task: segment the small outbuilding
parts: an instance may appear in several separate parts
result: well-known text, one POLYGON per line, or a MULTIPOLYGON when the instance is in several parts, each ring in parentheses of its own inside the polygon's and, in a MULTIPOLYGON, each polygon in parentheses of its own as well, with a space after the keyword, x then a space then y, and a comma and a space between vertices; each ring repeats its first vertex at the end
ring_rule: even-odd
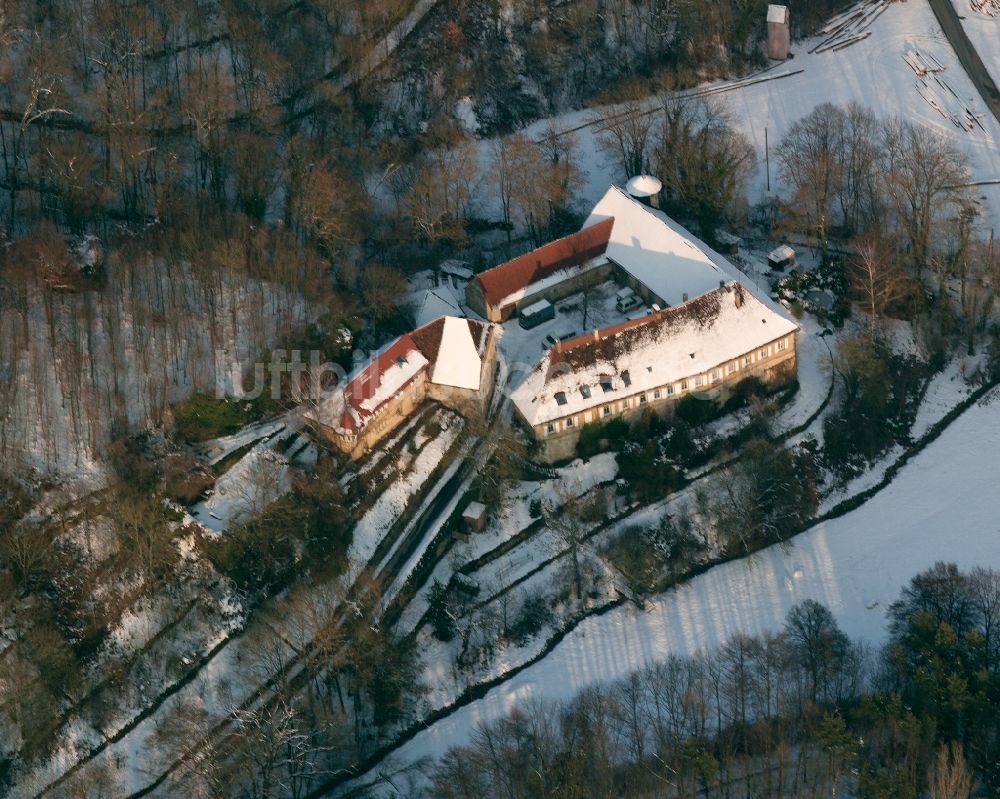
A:
POLYGON ((795 252, 788 244, 783 244, 772 251, 767 258, 770 269, 774 271, 784 271, 785 269, 795 265, 795 252))
POLYGON ((480 532, 485 528, 487 516, 485 505, 477 501, 474 501, 469 503, 462 515, 463 526, 466 532, 480 532))
POLYGON ((459 288, 473 279, 474 272, 468 262, 452 259, 448 259, 440 263, 438 268, 440 276, 440 283, 450 283, 451 288, 459 288))
POLYGON ((768 38, 768 59, 783 61, 788 59, 790 50, 790 32, 789 21, 790 17, 788 7, 783 5, 769 4, 767 12, 768 38))
POLYGON ((741 241, 739 237, 722 230, 717 230, 715 233, 718 251, 723 254, 734 255, 738 253, 741 241))

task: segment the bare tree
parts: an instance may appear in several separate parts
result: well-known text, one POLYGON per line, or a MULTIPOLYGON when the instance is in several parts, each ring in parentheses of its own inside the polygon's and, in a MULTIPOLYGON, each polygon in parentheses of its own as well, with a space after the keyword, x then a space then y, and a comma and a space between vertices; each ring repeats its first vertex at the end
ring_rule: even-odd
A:
POLYGON ((840 109, 829 103, 824 103, 794 124, 782 140, 777 149, 781 177, 792 189, 791 201, 793 213, 804 218, 807 227, 815 231, 825 254, 827 246, 833 199, 842 188, 844 180, 844 168, 838 157, 838 142, 840 138, 843 118, 840 109))
POLYGON ((928 265, 933 253, 932 248, 943 224, 963 205, 968 204, 968 190, 963 187, 969 180, 967 161, 950 140, 927 128, 899 120, 893 120, 885 126, 885 185, 899 233, 908 245, 914 268, 918 273, 928 265))
POLYGON ((884 315, 886 308, 903 297, 906 291, 906 279, 884 239, 869 235, 858 239, 854 243, 855 254, 848 263, 849 277, 854 295, 864 304, 869 317, 869 334, 874 337, 878 320, 884 315))
POLYGON ((965 759, 962 743, 953 741, 949 744, 942 742, 927 775, 928 789, 930 799, 969 799, 973 785, 973 775, 965 759))
POLYGON ((654 117, 639 99, 631 99, 595 118, 598 144, 611 162, 621 169, 622 180, 626 180, 647 171, 650 139, 654 126, 654 117))
POLYGON ((463 138, 456 141, 427 142, 429 147, 439 143, 438 147, 427 150, 419 162, 403 198, 402 211, 411 221, 423 239, 434 246, 443 240, 459 241, 465 239, 464 227, 474 186, 478 177, 478 167, 474 145, 471 139, 463 138))
POLYGON ((602 495, 597 491, 581 497, 570 488, 557 491, 557 502, 544 502, 542 508, 543 516, 547 528, 557 535, 566 547, 570 557, 574 584, 574 596, 579 601, 583 596, 583 575, 582 552, 588 535, 595 523, 601 519, 605 512, 602 495))
POLYGON ((721 103, 702 99, 669 99, 665 102, 663 120, 653 152, 656 175, 662 180, 667 197, 681 209, 696 216, 703 236, 714 239, 716 225, 745 196, 747 180, 756 168, 756 152, 746 136, 733 127, 728 111, 721 103))

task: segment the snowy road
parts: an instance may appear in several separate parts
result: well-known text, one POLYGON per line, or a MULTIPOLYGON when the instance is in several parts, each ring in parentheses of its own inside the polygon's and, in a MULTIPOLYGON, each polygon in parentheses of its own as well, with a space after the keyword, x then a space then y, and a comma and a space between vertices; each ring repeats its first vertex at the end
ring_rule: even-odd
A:
POLYGON ((773 547, 751 559, 725 564, 660 597, 645 614, 627 605, 584 622, 542 661, 421 733, 397 752, 395 758, 400 764, 442 754, 448 747, 468 741, 477 723, 497 718, 528 698, 567 699, 590 684, 614 679, 668 654, 687 654, 718 645, 740 630, 754 635, 780 627, 789 608, 809 597, 829 605, 849 635, 879 643, 886 631, 885 609, 912 575, 939 560, 954 561, 965 569, 976 565, 1000 566, 1000 403, 973 407, 901 471, 894 483, 857 510, 841 518, 818 525, 795 539, 791 550, 773 547))

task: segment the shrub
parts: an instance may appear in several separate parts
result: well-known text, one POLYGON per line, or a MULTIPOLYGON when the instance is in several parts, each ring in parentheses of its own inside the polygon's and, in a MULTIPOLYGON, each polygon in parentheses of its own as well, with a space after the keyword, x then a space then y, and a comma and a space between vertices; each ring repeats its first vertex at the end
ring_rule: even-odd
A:
POLYGON ((545 596, 539 593, 534 593, 526 597, 516 617, 506 631, 507 639, 519 646, 524 644, 531 638, 539 633, 552 620, 552 613, 547 604, 545 596))
POLYGON ((272 533, 264 524, 252 523, 235 528, 215 537, 201 539, 208 556, 220 571, 234 582, 241 590, 253 594, 271 594, 287 585, 292 573, 295 560, 295 548, 290 538, 282 533, 272 533))
POLYGON ((689 393, 676 402, 675 415, 692 426, 697 427, 720 416, 720 407, 716 401, 709 399, 700 399, 689 393))
POLYGON ((189 399, 176 404, 173 409, 176 430, 179 437, 186 442, 195 443, 235 433, 243 427, 275 411, 274 402, 266 392, 257 398, 249 400, 245 399, 217 398, 204 394, 195 394, 189 399))
POLYGON ((447 587, 435 578, 429 593, 428 619, 435 637, 439 640, 445 642, 452 640, 456 632, 455 622, 453 616, 448 607, 449 593, 447 587))
POLYGON ((598 422, 588 422, 581 427, 579 437, 576 446, 576 452, 579 457, 586 459, 591 457, 599 452, 601 448, 602 430, 602 425, 598 422))

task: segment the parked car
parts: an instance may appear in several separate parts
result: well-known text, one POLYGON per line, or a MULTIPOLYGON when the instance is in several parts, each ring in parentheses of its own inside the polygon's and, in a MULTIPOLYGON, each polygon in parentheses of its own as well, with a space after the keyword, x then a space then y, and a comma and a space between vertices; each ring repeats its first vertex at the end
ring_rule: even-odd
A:
POLYGON ((640 298, 633 293, 624 297, 619 297, 616 301, 616 308, 619 313, 627 313, 642 305, 640 298))
POLYGON ((575 330, 567 329, 566 328, 552 332, 546 335, 543 344, 543 349, 547 349, 553 346, 558 342, 566 341, 575 337, 577 334, 575 330))

